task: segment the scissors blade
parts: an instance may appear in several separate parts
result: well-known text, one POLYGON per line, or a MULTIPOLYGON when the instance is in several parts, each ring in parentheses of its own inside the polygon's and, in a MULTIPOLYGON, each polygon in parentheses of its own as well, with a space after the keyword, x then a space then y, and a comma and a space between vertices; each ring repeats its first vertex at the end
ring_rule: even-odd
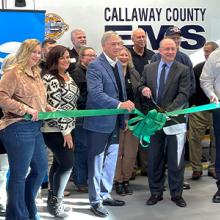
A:
POLYGON ((160 111, 166 115, 167 119, 169 119, 178 124, 180 123, 176 120, 177 119, 171 118, 167 115, 168 112, 164 110, 164 109, 159 106, 152 96, 151 95, 151 100, 153 103, 158 109, 160 111))

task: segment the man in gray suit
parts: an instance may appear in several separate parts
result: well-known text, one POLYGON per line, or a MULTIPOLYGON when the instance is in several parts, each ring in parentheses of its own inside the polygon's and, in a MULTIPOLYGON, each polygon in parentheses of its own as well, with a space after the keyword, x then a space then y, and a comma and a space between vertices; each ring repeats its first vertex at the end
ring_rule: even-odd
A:
MULTIPOLYGON (((108 215, 107 210, 101 205, 117 206, 121 206, 125 204, 125 201, 116 200, 111 197, 110 193, 112 188, 118 152, 118 134, 119 128, 125 128, 125 116, 123 115, 118 116, 114 115, 112 116, 108 116, 88 117, 84 119, 84 128, 87 129, 88 153, 88 166, 89 188, 89 198, 92 212, 97 216, 104 217, 108 215)), ((89 109, 106 109, 121 108, 130 111, 134 108, 134 103, 130 101, 125 101, 127 100, 123 73, 121 64, 116 60, 121 47, 121 39, 118 34, 112 31, 104 33, 101 41, 103 52, 94 61, 89 64, 87 72, 87 88, 88 92, 86 108, 89 109)))
MULTIPOLYGON (((174 119, 168 120, 163 129, 155 133, 151 138, 151 142, 149 148, 148 175, 150 191, 151 191, 151 196, 146 203, 148 205, 153 205, 163 199, 163 191, 166 155, 167 155, 168 173, 168 178, 171 197, 171 200, 175 202, 178 207, 185 207, 186 203, 182 197, 184 169, 184 144, 186 129, 186 121, 184 116, 179 116, 174 119)), ((146 102, 143 107, 146 110, 150 110, 158 106, 165 111, 171 111, 183 108, 187 104, 190 94, 190 79, 189 68, 175 60, 177 49, 175 42, 171 39, 163 39, 160 44, 159 51, 161 55, 161 59, 159 61, 146 65, 144 69, 139 90, 146 99, 146 102)))

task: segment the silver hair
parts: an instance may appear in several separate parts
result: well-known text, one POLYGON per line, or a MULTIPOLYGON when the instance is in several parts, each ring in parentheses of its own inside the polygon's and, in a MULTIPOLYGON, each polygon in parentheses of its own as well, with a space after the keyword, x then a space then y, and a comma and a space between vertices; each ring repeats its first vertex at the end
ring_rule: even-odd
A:
POLYGON ((73 34, 74 35, 79 32, 84 32, 85 34, 85 30, 81 28, 77 28, 71 31, 71 39, 73 34))
POLYGON ((114 31, 108 31, 104 33, 101 40, 101 44, 104 45, 107 40, 113 36, 119 36, 117 37, 122 38, 114 31))

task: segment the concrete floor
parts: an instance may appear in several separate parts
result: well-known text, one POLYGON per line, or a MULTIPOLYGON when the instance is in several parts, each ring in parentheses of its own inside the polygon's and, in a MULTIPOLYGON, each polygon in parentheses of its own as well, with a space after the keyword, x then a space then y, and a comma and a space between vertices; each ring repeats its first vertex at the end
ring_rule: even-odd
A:
MULTIPOLYGON (((216 190, 215 180, 207 176, 207 171, 203 171, 203 177, 197 181, 193 181, 190 179, 191 175, 191 171, 186 169, 185 178, 191 185, 191 190, 185 190, 183 196, 187 203, 187 208, 178 208, 170 199, 169 191, 164 192, 164 199, 154 206, 146 206, 145 203, 146 199, 149 198, 149 190, 147 184, 147 178, 139 176, 133 181, 131 183, 134 189, 134 194, 132 195, 120 197, 113 192, 112 194, 114 198, 122 199, 127 202, 125 207, 108 207, 110 215, 104 219, 109 220, 147 220, 193 220, 220 220, 220 204, 215 204, 211 202, 212 197, 216 190)), ((68 187, 72 193, 70 197, 65 197, 65 204, 71 207, 72 209, 67 220, 73 219, 78 220, 85 220, 100 219, 94 216, 89 209, 90 207, 88 201, 87 194, 82 194, 75 191, 72 182, 68 186, 68 187)), ((56 219, 47 213, 45 204, 46 200, 46 192, 43 192, 43 201, 38 201, 39 213, 42 219, 45 220, 56 219)))

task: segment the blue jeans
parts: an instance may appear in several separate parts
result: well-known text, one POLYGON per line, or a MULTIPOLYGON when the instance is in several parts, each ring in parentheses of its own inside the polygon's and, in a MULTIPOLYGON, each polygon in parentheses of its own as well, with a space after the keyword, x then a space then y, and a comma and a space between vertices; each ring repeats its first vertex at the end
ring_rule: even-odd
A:
POLYGON ((46 150, 42 135, 40 129, 42 122, 22 121, 8 126, 0 132, 1 137, 4 145, 8 154, 10 173, 8 185, 8 198, 6 212, 6 220, 23 220, 36 219, 37 213, 37 208, 35 202, 35 198, 39 188, 47 172, 47 157, 46 150), (27 175, 29 166, 31 168, 29 174, 27 175))
POLYGON ((115 174, 115 170, 118 154, 118 149, 119 147, 118 142, 118 138, 116 132, 110 133, 111 134, 105 133, 101 133, 87 130, 87 140, 89 144, 88 155, 88 165, 89 187, 89 200, 92 205, 99 203, 101 203, 103 199, 111 198, 110 194, 112 189, 114 176, 115 174))
POLYGON ((216 150, 216 154, 215 167, 217 179, 217 186, 219 191, 220 189, 220 110, 214 110, 213 113, 213 123, 215 138, 216 150))
POLYGON ((83 125, 76 125, 75 129, 73 130, 74 134, 74 141, 75 145, 74 158, 75 156, 74 165, 74 170, 73 172, 74 182, 76 186, 87 186, 88 174, 88 154, 87 137, 86 130, 81 126, 83 125))

